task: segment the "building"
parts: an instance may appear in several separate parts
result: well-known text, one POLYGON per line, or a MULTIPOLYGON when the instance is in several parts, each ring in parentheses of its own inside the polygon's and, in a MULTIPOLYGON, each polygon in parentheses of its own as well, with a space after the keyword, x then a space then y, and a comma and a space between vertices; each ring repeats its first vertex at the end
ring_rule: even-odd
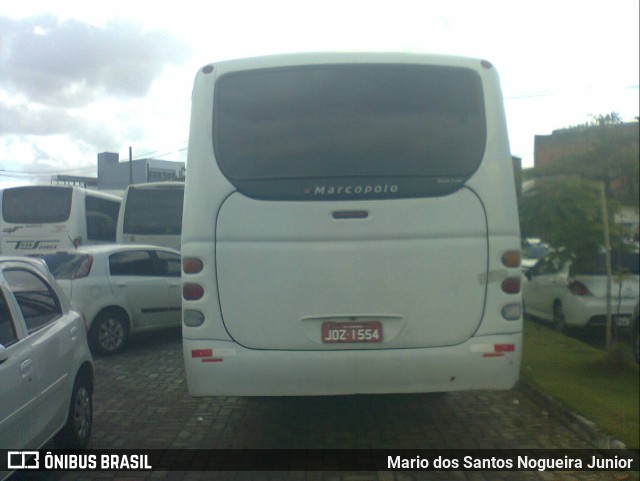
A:
POLYGON ((70 185, 76 185, 104 190, 123 190, 130 184, 134 184, 163 181, 185 180, 185 163, 156 159, 139 159, 120 162, 119 153, 104 152, 98 154, 97 178, 64 175, 60 175, 52 177, 52 183, 70 185))
MULTIPOLYGON (((564 159, 586 154, 593 149, 598 140, 598 129, 594 126, 586 126, 573 128, 554 130, 551 135, 536 135, 534 141, 534 165, 536 169, 548 167, 564 159)), ((611 135, 629 141, 638 142, 639 122, 630 122, 606 126, 611 135)))
MULTIPOLYGON (((552 131, 552 135, 536 135, 534 146, 534 164, 536 170, 552 167, 567 159, 577 158, 588 154, 597 147, 601 130, 595 126, 585 126, 552 131)), ((616 223, 625 229, 633 237, 637 239, 640 230, 639 211, 639 203, 637 197, 638 173, 637 166, 635 170, 631 169, 626 173, 610 179, 607 187, 611 195, 622 205, 615 217, 616 223)), ((629 158, 629 165, 637 165, 638 145, 640 140, 639 129, 640 124, 636 121, 605 126, 609 148, 617 154, 619 158, 629 158)), ((525 185, 525 191, 530 190, 525 185)))
POLYGON ((120 162, 118 153, 104 152, 98 154, 98 188, 101 190, 107 190, 124 189, 130 184, 134 184, 163 181, 177 180, 184 179, 185 165, 183 162, 178 162, 154 159, 142 159, 120 162))
POLYGON ((516 189, 517 201, 520 205, 523 191, 522 188, 523 181, 522 162, 522 158, 514 156, 512 156, 512 162, 514 174, 516 189))

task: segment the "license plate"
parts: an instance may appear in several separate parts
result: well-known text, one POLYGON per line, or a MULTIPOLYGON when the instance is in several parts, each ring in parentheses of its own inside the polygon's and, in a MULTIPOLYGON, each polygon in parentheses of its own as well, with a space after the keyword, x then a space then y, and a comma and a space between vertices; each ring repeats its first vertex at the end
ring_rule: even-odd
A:
POLYGON ((369 321, 365 322, 325 322, 322 326, 322 343, 374 343, 383 341, 383 334, 381 322, 377 321, 369 321))

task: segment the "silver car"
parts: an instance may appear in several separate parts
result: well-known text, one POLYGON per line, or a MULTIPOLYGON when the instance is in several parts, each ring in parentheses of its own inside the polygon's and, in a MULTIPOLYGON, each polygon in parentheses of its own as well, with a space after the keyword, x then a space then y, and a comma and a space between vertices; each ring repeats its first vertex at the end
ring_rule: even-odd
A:
MULTIPOLYGON (((561 331, 568 327, 578 328, 605 324, 607 311, 607 280, 604 257, 604 253, 600 253, 597 259, 587 264, 569 260, 564 260, 553 254, 544 257, 533 267, 525 273, 527 279, 523 284, 523 298, 526 314, 552 322, 557 330, 561 331)), ((612 262, 613 280, 611 294, 612 313, 618 326, 630 327, 632 314, 639 297, 638 251, 612 254, 612 262)))
MULTIPOLYGON (((86 337, 86 328, 82 314, 73 309, 43 262, 35 259, 0 257, 0 449, 38 449, 54 437, 63 448, 84 448, 89 439, 92 425, 92 397, 94 381, 94 368, 86 337)), ((0 480, 10 473, 0 471, 0 480)))
POLYGON ((73 307, 84 314, 89 330, 89 344, 91 348, 105 354, 113 354, 123 349, 132 333, 181 325, 181 262, 180 253, 173 249, 155 246, 126 244, 128 245, 100 245, 80 247, 72 251, 50 254, 43 256, 56 279, 67 295, 73 307))

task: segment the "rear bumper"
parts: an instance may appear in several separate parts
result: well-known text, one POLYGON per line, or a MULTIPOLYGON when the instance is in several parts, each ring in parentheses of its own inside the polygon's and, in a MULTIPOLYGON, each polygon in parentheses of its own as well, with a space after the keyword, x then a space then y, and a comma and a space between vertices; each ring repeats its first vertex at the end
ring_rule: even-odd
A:
MULTIPOLYGON (((575 296, 570 296, 563 302, 563 307, 567 325, 575 327, 602 326, 606 324, 607 307, 606 306, 606 299, 597 297, 585 296, 581 297, 575 296)), ((638 301, 637 298, 625 298, 620 301, 620 305, 618 307, 618 300, 614 298, 611 303, 612 317, 624 316, 630 321, 635 306, 638 301)))
POLYGON ((473 338, 463 344, 447 347, 411 349, 320 351, 279 351, 247 349, 233 342, 183 339, 183 346, 189 393, 193 396, 288 396, 442 392, 466 390, 503 390, 513 388, 519 377, 522 343, 522 333, 473 338))

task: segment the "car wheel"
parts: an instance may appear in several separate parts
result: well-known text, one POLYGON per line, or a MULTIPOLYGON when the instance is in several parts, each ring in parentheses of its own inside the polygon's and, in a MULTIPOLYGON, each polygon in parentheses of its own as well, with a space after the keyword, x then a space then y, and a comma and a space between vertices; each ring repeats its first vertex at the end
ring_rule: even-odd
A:
POLYGON ((553 308, 553 321, 552 321, 554 329, 558 332, 563 332, 566 330, 566 326, 565 317, 561 302, 555 301, 553 308))
POLYGON ((63 429, 56 440, 66 449, 83 449, 87 444, 90 437, 92 426, 92 384, 86 376, 80 375, 75 381, 70 404, 69 409, 67 422, 63 429))
POLYGON ((102 313, 94 320, 91 332, 91 345, 98 351, 104 354, 113 354, 122 350, 126 343, 128 336, 128 323, 124 315, 116 311, 110 310, 102 313))

